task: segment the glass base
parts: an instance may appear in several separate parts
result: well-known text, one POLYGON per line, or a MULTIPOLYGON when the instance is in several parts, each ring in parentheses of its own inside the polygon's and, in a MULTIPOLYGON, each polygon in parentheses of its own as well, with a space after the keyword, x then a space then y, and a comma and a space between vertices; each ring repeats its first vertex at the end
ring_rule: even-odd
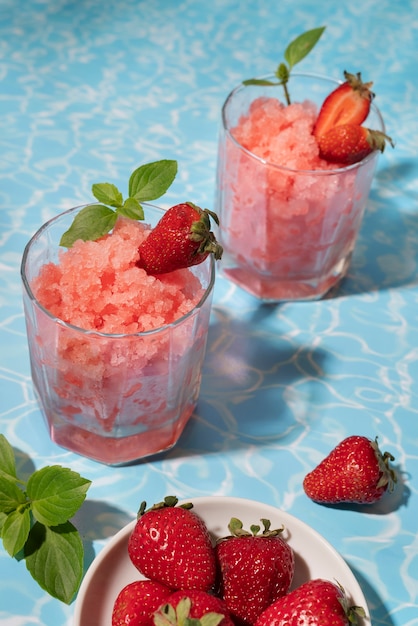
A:
POLYGON ((235 264, 222 261, 220 270, 225 277, 265 303, 274 303, 292 301, 308 301, 321 299, 331 290, 336 287, 346 274, 351 260, 352 253, 343 259, 325 275, 308 277, 296 276, 284 278, 277 276, 259 274, 250 268, 240 267, 235 264))
POLYGON ((77 426, 56 418, 51 422, 45 418, 52 442, 66 449, 95 461, 111 466, 119 466, 129 464, 168 450, 176 444, 195 407, 191 405, 175 422, 151 431, 149 430, 129 436, 123 437, 102 436, 90 431, 85 430, 77 426))

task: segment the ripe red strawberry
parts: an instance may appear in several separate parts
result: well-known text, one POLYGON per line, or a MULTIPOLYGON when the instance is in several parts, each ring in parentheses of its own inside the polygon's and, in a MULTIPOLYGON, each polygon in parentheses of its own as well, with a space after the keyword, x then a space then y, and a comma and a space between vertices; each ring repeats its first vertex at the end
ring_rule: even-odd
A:
POLYGON ((344 73, 345 81, 336 88, 327 96, 323 103, 317 118, 313 132, 314 136, 318 139, 330 129, 336 126, 347 123, 361 125, 367 117, 370 109, 370 105, 374 95, 371 90, 372 82, 363 83, 360 73, 352 74, 345 71, 344 73))
POLYGON ((220 598, 206 592, 197 590, 180 590, 173 593, 160 608, 156 613, 154 617, 154 622, 155 626, 183 626, 186 624, 192 624, 187 620, 198 620, 202 626, 234 626, 225 604, 220 598))
POLYGON ((187 202, 171 207, 163 216, 144 242, 139 247, 140 256, 137 265, 146 270, 150 274, 160 274, 199 264, 205 260, 210 253, 218 260, 222 255, 222 247, 218 244, 214 235, 210 229, 210 217, 218 224, 217 215, 207 209, 203 210, 194 204, 187 202))
POLYGON ((294 555, 292 549, 279 535, 283 529, 271 530, 269 520, 262 519, 264 531, 259 535, 260 526, 251 526, 251 532, 244 531, 240 520, 232 518, 229 525, 231 536, 220 541, 216 546, 216 550, 219 568, 219 592, 236 624, 252 625, 264 609, 276 599, 287 592, 292 582, 294 571, 294 555))
POLYGON ((300 626, 304 625, 315 626, 346 626, 357 623, 357 616, 364 616, 364 608, 350 605, 343 588, 339 585, 323 579, 313 579, 303 584, 285 596, 280 598, 264 611, 256 622, 256 626, 300 626))
POLYGON ((373 441, 363 436, 349 436, 336 446, 324 460, 312 471, 306 475, 303 484, 306 495, 316 502, 334 504, 343 502, 352 503, 372 503, 378 501, 388 489, 393 490, 396 479, 396 475, 389 462, 395 459, 388 451, 382 454, 378 446, 377 439, 373 441))
POLYGON ((349 165, 360 161, 371 153, 376 150, 384 151, 387 139, 393 145, 392 140, 382 132, 365 128, 365 127, 353 124, 344 124, 332 128, 318 138, 319 149, 321 158, 333 163, 337 163, 343 165, 349 165))
POLYGON ((112 615, 112 626, 152 626, 153 622, 153 614, 168 598, 172 592, 168 587, 157 582, 146 580, 141 580, 130 583, 123 588, 118 595, 114 604, 112 615))
POLYGON ((177 506, 177 498, 168 496, 163 502, 157 504, 145 511, 145 501, 141 506, 138 520, 128 542, 128 554, 133 564, 145 577, 167 585, 172 589, 197 589, 208 591, 214 586, 216 574, 215 552, 208 529, 202 519, 190 509, 192 504, 177 506))

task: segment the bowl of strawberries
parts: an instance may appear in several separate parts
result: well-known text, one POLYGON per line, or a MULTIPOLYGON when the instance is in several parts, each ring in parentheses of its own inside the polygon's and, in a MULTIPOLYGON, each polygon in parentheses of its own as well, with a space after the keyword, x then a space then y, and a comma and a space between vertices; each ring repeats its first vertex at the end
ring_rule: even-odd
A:
POLYGON ((169 495, 161 502, 149 506, 144 502, 140 507, 137 518, 119 531, 100 553, 88 570, 81 585, 75 605, 73 626, 165 626, 189 622, 196 619, 210 626, 268 626, 299 623, 346 625, 353 623, 364 625, 368 623, 366 599, 352 571, 339 553, 319 533, 297 518, 273 506, 247 499, 223 496, 194 498, 190 503, 169 495))

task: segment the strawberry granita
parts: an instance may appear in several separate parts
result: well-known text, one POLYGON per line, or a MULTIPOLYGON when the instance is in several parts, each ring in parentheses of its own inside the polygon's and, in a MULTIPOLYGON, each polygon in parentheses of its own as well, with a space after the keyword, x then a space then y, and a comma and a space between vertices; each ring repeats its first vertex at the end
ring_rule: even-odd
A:
MULTIPOLYGON (((123 464, 166 449, 175 444, 195 407, 200 387, 201 369, 205 351, 214 277, 214 265, 211 256, 202 264, 155 277, 136 266, 139 245, 151 230, 144 223, 120 218, 111 233, 96 241, 78 241, 68 250, 59 247, 57 242, 78 210, 74 209, 46 223, 27 245, 22 262, 25 310, 32 375, 35 389, 52 438, 58 444, 93 459, 112 465, 123 464)), ((157 221, 163 212, 155 207, 146 207, 146 220, 157 221)))
POLYGON ((181 270, 155 278, 135 265, 139 257, 138 248, 150 231, 148 225, 120 217, 111 234, 96 241, 77 241, 70 249, 61 251, 58 264, 46 263, 32 284, 32 290, 39 303, 54 316, 66 322, 84 329, 110 334, 136 333, 152 330, 171 323, 191 310, 200 300, 204 292, 197 277, 187 270, 181 270))
MULTIPOLYGON (((216 209, 221 223, 219 237, 224 249, 222 268, 225 275, 261 299, 267 301, 314 299, 321 297, 343 277, 347 270, 364 212, 375 168, 377 152, 351 167, 339 168, 320 158, 317 142, 312 132, 321 102, 335 86, 335 81, 296 74, 289 82, 289 88, 294 97, 290 105, 283 105, 278 87, 240 86, 230 94, 223 108, 223 122, 219 144, 216 209)), ((377 109, 372 109, 374 127, 381 128, 382 122, 377 109)))

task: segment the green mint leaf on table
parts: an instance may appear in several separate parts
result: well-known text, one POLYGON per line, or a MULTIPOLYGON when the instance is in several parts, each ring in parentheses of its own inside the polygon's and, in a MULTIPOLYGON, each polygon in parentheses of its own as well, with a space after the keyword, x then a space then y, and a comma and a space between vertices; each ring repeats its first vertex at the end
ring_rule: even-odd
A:
POLYGON ((83 545, 77 530, 69 520, 82 505, 91 482, 70 469, 57 465, 47 466, 32 473, 26 482, 16 477, 16 464, 13 449, 5 437, 0 433, 0 534, 4 548, 9 555, 17 559, 25 559, 28 571, 41 587, 55 598, 69 604, 77 591, 83 575, 83 545))
POLYGON ((14 453, 12 448, 8 442, 4 435, 0 434, 0 449, 1 453, 0 458, 0 474, 6 475, 12 478, 16 478, 16 465, 14 453))
POLYGON ((124 200, 122 194, 115 185, 108 183, 97 183, 92 186, 92 193, 99 203, 85 206, 76 216, 70 227, 61 237, 60 245, 69 248, 79 239, 85 241, 89 240, 93 241, 103 236, 112 230, 119 215, 133 219, 144 220, 144 213, 141 203, 151 201, 160 197, 168 190, 177 175, 177 160, 161 160, 140 166, 131 175, 129 181, 128 198, 124 200))
POLYGON ((55 526, 64 523, 74 515, 84 501, 90 482, 68 468, 55 465, 45 467, 33 473, 27 483, 26 492, 32 504, 32 511, 35 518, 40 522, 48 526, 55 526))
POLYGON ((279 82, 255 78, 242 81, 244 85, 263 85, 268 86, 279 85, 283 86, 285 94, 286 102, 289 105, 291 101, 287 85, 289 80, 291 71, 296 64, 306 57, 316 44, 324 31, 326 27, 319 27, 305 32, 294 39, 287 47, 284 54, 286 63, 280 63, 275 71, 275 75, 279 82))
POLYGON ((31 524, 31 518, 30 511, 27 507, 22 509, 18 508, 9 513, 6 517, 3 525, 1 534, 4 548, 11 557, 16 556, 24 547, 29 535, 31 524))
POLYGON ((39 586, 51 595, 69 605, 81 581, 83 572, 83 546, 77 530, 69 521, 60 525, 52 527, 45 526, 39 523, 35 523, 30 532, 28 541, 25 548, 26 567, 34 579, 38 582, 39 586))

